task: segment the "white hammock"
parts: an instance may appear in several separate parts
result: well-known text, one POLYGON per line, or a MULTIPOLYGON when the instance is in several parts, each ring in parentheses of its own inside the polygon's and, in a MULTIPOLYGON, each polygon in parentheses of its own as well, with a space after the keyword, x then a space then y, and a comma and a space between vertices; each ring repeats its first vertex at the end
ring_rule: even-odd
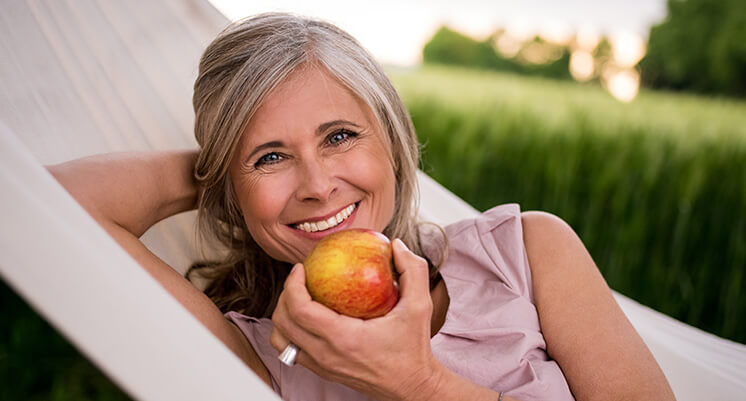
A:
MULTIPOLYGON (((132 397, 144 400, 193 400, 278 399, 249 370, 141 269, 46 172, 41 165, 108 151, 195 147, 191 132, 191 91, 199 53, 227 21, 204 0, 130 3, 100 0, 73 2, 11 0, 4 3, 0 19, 0 46, 3 58, 0 69, 0 157, 0 276, 45 318, 132 397)), ((718 338, 660 314, 616 293, 616 299, 657 359, 679 400, 739 400, 746 394, 746 346, 718 338)), ((182 271, 195 256, 191 250, 194 213, 186 213, 157 224, 142 238, 163 260, 182 271)), ((443 224, 476 214, 474 209, 421 173, 422 215, 429 220, 443 224)))

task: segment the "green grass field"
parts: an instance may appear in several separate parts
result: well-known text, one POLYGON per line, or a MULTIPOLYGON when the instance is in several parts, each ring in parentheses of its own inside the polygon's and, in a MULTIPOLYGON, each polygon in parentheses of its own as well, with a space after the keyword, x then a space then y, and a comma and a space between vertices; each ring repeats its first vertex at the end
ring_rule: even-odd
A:
POLYGON ((393 70, 389 72, 409 109, 423 145, 423 169, 433 177, 481 211, 500 203, 519 202, 524 210, 546 210, 563 218, 577 230, 612 288, 673 317, 723 337, 746 343, 746 296, 740 295, 746 282, 746 103, 678 94, 643 91, 631 104, 621 104, 598 85, 587 85, 444 67, 426 67, 414 70, 393 70))
POLYGON ((613 135, 635 128, 645 131, 645 135, 687 135, 692 140, 728 138, 746 143, 746 103, 725 99, 708 98, 683 94, 647 91, 643 89, 638 97, 629 104, 620 103, 598 85, 520 76, 495 72, 445 67, 428 66, 409 70, 389 69, 389 75, 412 112, 417 112, 417 105, 429 100, 439 102, 457 111, 498 116, 498 121, 523 121, 523 117, 541 116, 541 120, 531 123, 542 125, 544 133, 553 134, 560 131, 570 134, 578 131, 579 115, 592 124, 596 135, 613 135))

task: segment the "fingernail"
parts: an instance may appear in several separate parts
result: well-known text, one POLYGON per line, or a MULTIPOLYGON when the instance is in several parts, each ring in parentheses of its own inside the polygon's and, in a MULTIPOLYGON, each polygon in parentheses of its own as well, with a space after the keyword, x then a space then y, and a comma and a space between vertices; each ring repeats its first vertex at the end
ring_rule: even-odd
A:
POLYGON ((404 250, 408 250, 408 248, 404 242, 401 239, 397 238, 394 241, 400 249, 404 250))

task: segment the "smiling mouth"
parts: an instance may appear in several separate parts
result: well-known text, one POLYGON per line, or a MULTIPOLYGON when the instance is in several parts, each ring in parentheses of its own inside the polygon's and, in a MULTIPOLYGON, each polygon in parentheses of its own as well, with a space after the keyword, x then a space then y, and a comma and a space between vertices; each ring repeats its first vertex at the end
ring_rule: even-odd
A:
POLYGON ((293 225, 294 228, 307 232, 311 232, 324 231, 332 228, 343 222, 350 216, 357 206, 358 205, 353 203, 340 211, 336 215, 324 220, 312 222, 305 222, 293 225))

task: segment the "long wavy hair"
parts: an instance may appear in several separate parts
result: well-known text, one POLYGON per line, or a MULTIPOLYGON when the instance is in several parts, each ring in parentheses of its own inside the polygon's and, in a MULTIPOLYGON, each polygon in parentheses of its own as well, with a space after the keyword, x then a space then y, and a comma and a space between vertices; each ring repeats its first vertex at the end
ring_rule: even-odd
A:
MULTIPOLYGON (((194 273, 211 280, 204 291, 224 313, 233 310, 255 317, 270 317, 291 265, 268 257, 249 234, 231 184, 228 167, 237 147, 241 134, 270 91, 296 69, 311 64, 324 68, 344 86, 368 105, 385 135, 385 142, 396 177, 396 203, 393 219, 383 231, 390 238, 401 238, 413 252, 423 255, 417 221, 418 193, 416 174, 419 161, 418 141, 411 120, 398 94, 378 63, 354 38, 330 23, 284 13, 266 13, 235 22, 222 31, 205 50, 200 61, 198 76, 194 85, 193 104, 196 116, 194 129, 200 152, 195 167, 195 175, 200 187, 198 207, 198 239, 201 244, 217 240, 225 250, 218 261, 196 263, 186 273, 188 279, 194 273)), ((437 275, 437 268, 431 262, 431 284, 437 275)))

